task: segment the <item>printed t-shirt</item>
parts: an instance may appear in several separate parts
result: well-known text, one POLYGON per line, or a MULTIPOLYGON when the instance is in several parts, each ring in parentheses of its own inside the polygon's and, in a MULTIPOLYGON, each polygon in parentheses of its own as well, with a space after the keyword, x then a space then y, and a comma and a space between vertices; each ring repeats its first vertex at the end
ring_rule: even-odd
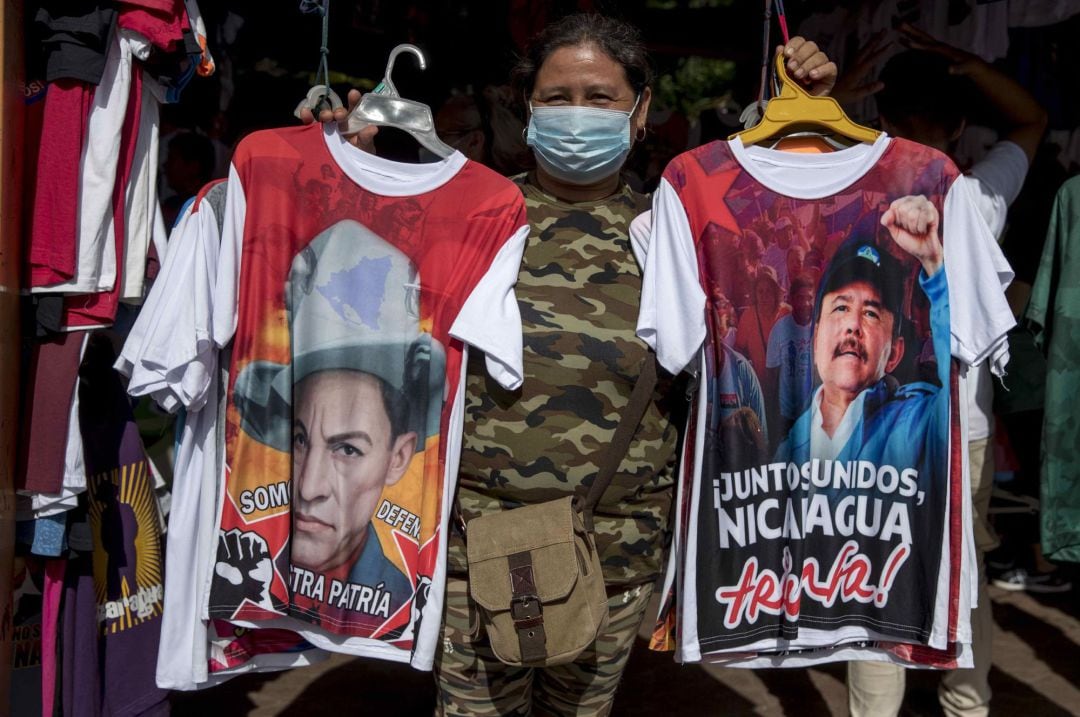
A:
MULTIPOLYGON (((524 379, 520 387, 509 391, 484 376, 478 357, 472 356, 466 378, 465 424, 458 496, 464 518, 568 496, 594 475, 619 422, 648 349, 634 334, 642 278, 630 249, 629 223, 645 207, 645 198, 623 184, 613 196, 596 202, 564 203, 541 189, 530 174, 516 179, 524 195, 530 229, 516 288, 524 341, 524 379)), ((661 569, 664 528, 670 508, 677 426, 672 423, 670 402, 666 399, 654 402, 646 412, 625 457, 595 510, 595 535, 606 582, 610 584, 633 584, 651 580, 661 569)), ((451 541, 451 570, 465 572, 465 548, 456 532, 451 541)))
POLYGON ((513 290, 526 233, 524 203, 515 185, 457 153, 438 163, 413 165, 388 161, 353 148, 332 128, 311 127, 256 132, 238 146, 230 173, 213 308, 213 339, 219 347, 232 342, 225 435, 225 487, 208 613, 241 625, 292 628, 319 647, 400 661, 430 670, 442 610, 446 526, 458 463, 465 343, 484 351, 488 372, 510 389, 521 383, 520 320, 513 290), (404 577, 390 585, 350 571, 375 541, 389 567, 404 577))
POLYGON ((157 503, 154 496, 152 475, 126 393, 111 364, 115 357, 109 339, 96 333, 88 343, 82 370, 80 423, 85 437, 88 480, 86 510, 71 520, 69 543, 75 555, 67 561, 62 621, 62 655, 63 714, 144 714, 166 700, 168 694, 154 684, 154 662, 158 651, 162 605, 162 546, 157 503))
MULTIPOLYGON (((788 434, 769 437, 780 448, 763 456, 760 438, 733 444, 699 433, 712 422, 700 420, 683 588, 682 646, 686 660, 726 650, 820 647, 860 639, 921 643, 939 649, 971 638, 963 608, 971 599, 970 528, 963 471, 962 438, 950 367, 950 351, 961 358, 998 356, 1012 316, 986 313, 981 294, 1001 293, 996 277, 957 297, 943 267, 930 277, 880 222, 886 212, 901 210, 896 200, 916 194, 932 208, 946 266, 966 267, 974 255, 996 246, 950 160, 928 148, 882 135, 877 142, 823 155, 792 154, 717 142, 679 156, 669 166, 657 192, 638 332, 655 346, 661 364, 679 370, 713 341, 705 315, 707 289, 730 267, 706 259, 723 253, 701 247, 703 241, 733 242, 766 211, 833 220, 842 208, 845 224, 810 234, 824 244, 825 270, 817 291, 813 324, 820 332, 813 356, 819 382, 856 386, 863 413, 835 460, 810 460, 812 407, 805 409, 788 434), (924 366, 902 347, 932 344, 934 361, 924 366), (835 316, 860 319, 847 334, 832 332, 835 316), (780 596, 789 579, 801 599, 794 603, 780 596), (901 318, 896 335, 884 316, 901 318), (842 373, 844 362, 860 372, 842 373)), ((718 409, 705 403, 706 418, 718 409)))
POLYGON ((223 621, 209 621, 204 618, 217 541, 217 512, 224 439, 224 386, 227 381, 227 350, 220 355, 209 339, 212 301, 226 194, 225 179, 209 183, 185 207, 166 249, 162 270, 130 332, 115 368, 128 377, 128 392, 133 395, 151 395, 165 410, 188 409, 178 419, 178 440, 175 451, 169 533, 167 538, 161 639, 155 676, 159 688, 183 690, 207 688, 243 672, 273 670, 310 664, 328 655, 290 631, 278 629, 239 629, 223 621))

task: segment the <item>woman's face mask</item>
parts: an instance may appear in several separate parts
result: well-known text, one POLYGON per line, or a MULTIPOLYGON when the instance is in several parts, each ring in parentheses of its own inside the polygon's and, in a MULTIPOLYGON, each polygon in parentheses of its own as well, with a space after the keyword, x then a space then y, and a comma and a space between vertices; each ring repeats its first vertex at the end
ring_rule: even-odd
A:
POLYGON ((640 100, 640 94, 630 112, 582 106, 532 107, 526 137, 527 144, 532 148, 538 163, 550 176, 570 184, 585 185, 593 183, 617 173, 625 161, 631 146, 630 119, 640 100))

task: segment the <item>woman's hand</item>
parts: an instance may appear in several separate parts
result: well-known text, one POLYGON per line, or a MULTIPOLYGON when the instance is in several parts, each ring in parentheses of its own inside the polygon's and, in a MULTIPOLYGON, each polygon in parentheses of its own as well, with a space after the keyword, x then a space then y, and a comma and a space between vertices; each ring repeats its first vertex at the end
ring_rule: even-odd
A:
MULTIPOLYGON (((351 89, 348 93, 347 101, 348 107, 343 107, 333 110, 323 109, 316 120, 324 124, 332 122, 337 122, 342 133, 349 142, 360 149, 375 154, 374 138, 378 131, 378 126, 370 125, 356 133, 347 135, 347 125, 345 121, 349 113, 360 101, 362 94, 357 89, 351 89)), ((316 119, 311 110, 304 107, 300 112, 300 119, 303 124, 308 125, 314 123, 316 119)))
POLYGON ((814 42, 795 35, 786 45, 777 47, 777 51, 783 53, 787 59, 787 70, 790 76, 805 86, 808 92, 813 95, 827 95, 835 84, 837 76, 837 67, 814 42))

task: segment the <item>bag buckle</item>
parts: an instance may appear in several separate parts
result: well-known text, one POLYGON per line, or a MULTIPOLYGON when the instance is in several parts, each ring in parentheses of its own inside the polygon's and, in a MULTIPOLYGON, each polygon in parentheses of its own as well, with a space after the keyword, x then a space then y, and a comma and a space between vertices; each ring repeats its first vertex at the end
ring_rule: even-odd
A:
POLYGON ((515 628, 520 629, 532 628, 543 624, 542 609, 542 604, 538 596, 534 594, 527 594, 512 597, 510 605, 510 612, 515 628))

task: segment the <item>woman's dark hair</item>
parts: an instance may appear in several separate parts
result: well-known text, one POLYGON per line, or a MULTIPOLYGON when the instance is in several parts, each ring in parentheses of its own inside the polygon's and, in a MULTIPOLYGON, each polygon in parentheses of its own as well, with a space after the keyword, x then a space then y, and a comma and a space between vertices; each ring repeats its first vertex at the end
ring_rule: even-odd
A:
POLYGON ((560 48, 591 44, 600 48, 623 68, 630 85, 639 94, 653 82, 653 69, 637 28, 622 20, 598 14, 579 13, 567 16, 545 27, 530 43, 524 55, 512 70, 511 78, 518 97, 531 95, 539 69, 550 55, 560 48))

